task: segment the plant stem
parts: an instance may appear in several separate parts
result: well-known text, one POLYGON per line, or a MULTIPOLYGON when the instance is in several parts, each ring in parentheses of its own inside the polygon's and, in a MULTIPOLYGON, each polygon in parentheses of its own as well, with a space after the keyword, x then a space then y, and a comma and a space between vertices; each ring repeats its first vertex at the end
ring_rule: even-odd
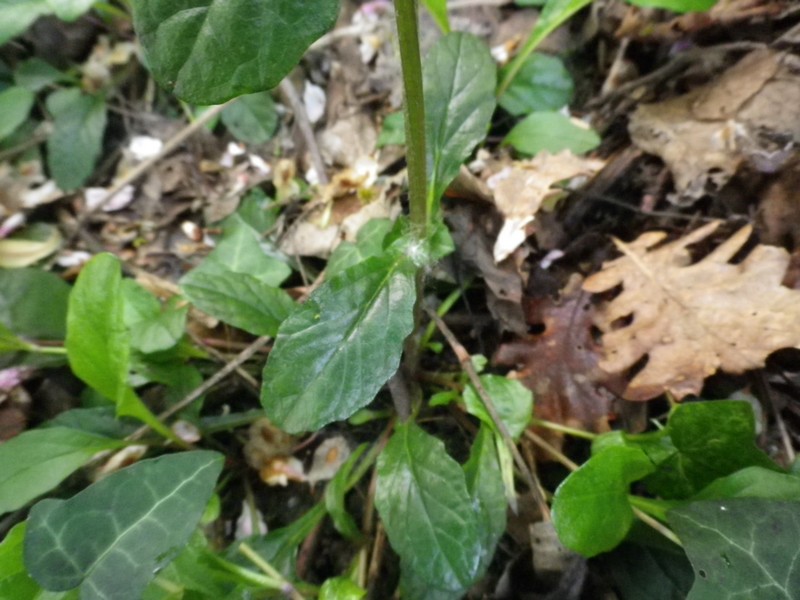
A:
POLYGON ((547 429, 560 432, 575 437, 591 441, 595 440, 598 436, 592 433, 556 423, 539 419, 535 417, 531 419, 531 424, 547 429))
POLYGON ((406 153, 410 206, 410 221, 420 229, 418 233, 422 240, 426 238, 428 217, 426 203, 427 176, 426 167, 425 118, 421 62, 418 37, 417 6, 416 0, 394 0, 405 97, 404 107, 406 138, 406 153))

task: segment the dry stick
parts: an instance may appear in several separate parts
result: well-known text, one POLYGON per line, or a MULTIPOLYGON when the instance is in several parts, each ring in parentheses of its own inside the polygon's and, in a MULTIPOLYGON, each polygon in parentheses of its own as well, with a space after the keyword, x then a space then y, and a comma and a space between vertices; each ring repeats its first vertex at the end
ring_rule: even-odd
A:
MULTIPOLYGON (((241 365, 249 359, 272 339, 270 336, 263 336, 258 338, 222 368, 178 402, 157 416, 162 421, 184 409, 235 370, 241 365)), ((140 438, 151 428, 146 425, 141 427, 125 439, 133 441, 140 438)))
POLYGON ((426 312, 435 323, 448 342, 478 394, 491 418, 512 455, 513 459, 534 496, 535 501, 538 505, 545 521, 550 519, 550 511, 544 496, 543 490, 538 480, 528 467, 510 435, 507 428, 498 413, 494 403, 482 384, 467 350, 459 341, 443 320, 433 311, 426 308, 426 312))
POLYGON ((311 161, 316 173, 318 182, 323 186, 329 182, 326 172, 324 162, 321 155, 311 123, 306 112, 305 107, 298 94, 293 84, 288 77, 282 80, 279 87, 279 92, 282 98, 290 107, 294 115, 295 121, 305 142, 310 155, 311 161))
POLYGON ((765 396, 774 415, 775 420, 786 454, 787 461, 791 464, 795 462, 796 454, 785 423, 764 375, 762 371, 757 378, 757 386, 761 391, 763 396, 765 396))
POLYGON ((236 99, 211 107, 207 110, 193 122, 186 126, 166 142, 158 154, 140 163, 111 186, 92 209, 85 210, 76 220, 73 237, 78 233, 92 214, 104 206, 119 192, 125 187, 138 179, 192 135, 207 124, 217 116, 228 106, 236 99))
MULTIPOLYGON (((216 360, 222 364, 226 364, 227 360, 224 355, 212 346, 208 344, 198 336, 190 332, 189 333, 191 339, 197 344, 202 347, 216 360)), ((259 387, 258 383, 254 377, 240 366, 237 366, 235 370, 236 374, 246 383, 251 391, 255 391, 257 395, 259 392, 259 387)))

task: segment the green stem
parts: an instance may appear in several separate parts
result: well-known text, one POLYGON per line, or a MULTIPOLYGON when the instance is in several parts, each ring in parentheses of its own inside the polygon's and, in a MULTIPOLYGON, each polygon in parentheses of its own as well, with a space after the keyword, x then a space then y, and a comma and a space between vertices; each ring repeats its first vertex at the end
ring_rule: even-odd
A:
POLYGON ((536 418, 531 418, 531 424, 533 425, 567 434, 571 436, 593 441, 598 437, 596 434, 544 420, 536 418))
POLYGON ((409 187, 410 215, 411 223, 419 228, 419 237, 426 239, 428 219, 426 200, 427 177, 426 165, 425 117, 423 93, 422 72, 418 36, 417 11, 416 0, 394 0, 405 97, 404 105, 406 138, 406 156, 409 187))
MULTIPOLYGON (((441 317, 445 316, 462 295, 471 282, 470 280, 462 286, 452 291, 439 306, 436 312, 441 317)), ((420 342, 420 347, 424 349, 427 347, 432 337, 436 330, 436 324, 432 320, 428 325, 424 333, 420 342)))

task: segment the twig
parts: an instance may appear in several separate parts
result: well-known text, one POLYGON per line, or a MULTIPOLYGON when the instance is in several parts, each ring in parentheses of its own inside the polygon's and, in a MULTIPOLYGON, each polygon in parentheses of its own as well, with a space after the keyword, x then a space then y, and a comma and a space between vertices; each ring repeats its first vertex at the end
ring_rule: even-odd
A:
MULTIPOLYGON (((195 343, 201 346, 215 359, 222 364, 226 364, 227 361, 223 354, 211 345, 206 343, 206 341, 189 331, 190 336, 195 343)), ((259 387, 258 383, 252 375, 246 371, 241 366, 237 366, 235 370, 236 374, 247 384, 249 388, 257 394, 259 393, 259 387)))
MULTIPOLYGON (((231 373, 238 367, 249 359, 272 339, 270 336, 263 336, 258 338, 222 368, 178 402, 163 412, 158 416, 159 420, 163 421, 178 412, 184 409, 231 373)), ((125 439, 133 441, 140 438, 151 428, 146 425, 141 427, 125 439)))
POLYGON ((446 324, 433 310, 425 309, 428 314, 434 321, 455 354, 478 394, 491 418, 509 450, 517 467, 531 490, 545 520, 550 520, 550 511, 544 496, 543 490, 538 480, 528 467, 515 444, 499 414, 490 396, 482 384, 467 350, 458 340, 446 324))
POLYGON ((251 548, 248 544, 243 542, 239 546, 238 550, 269 577, 280 583, 283 592, 287 594, 292 600, 303 600, 304 596, 278 571, 267 561, 251 548))
POLYGON ((311 123, 306 112, 305 107, 296 90, 291 80, 287 77, 282 80, 278 89, 283 101, 289 105, 293 113, 295 121, 307 147, 313 167, 316 171, 317 179, 321 185, 325 185, 329 181, 327 175, 324 162, 321 155, 311 123))
POLYGON ((81 213, 76 220, 73 237, 79 232, 91 215, 104 206, 119 192, 126 186, 137 180, 192 135, 220 114, 224 109, 235 101, 235 99, 224 104, 213 106, 207 110, 194 121, 182 129, 166 142, 158 154, 140 163, 128 172, 109 188, 92 209, 88 209, 81 213))

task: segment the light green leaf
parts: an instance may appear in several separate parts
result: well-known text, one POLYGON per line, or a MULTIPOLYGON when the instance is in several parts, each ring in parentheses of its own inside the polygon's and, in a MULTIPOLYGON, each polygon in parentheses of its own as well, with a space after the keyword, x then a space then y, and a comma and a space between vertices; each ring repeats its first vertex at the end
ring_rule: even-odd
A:
POLYGON ((265 253, 264 249, 259 241, 259 234, 240 217, 236 217, 226 221, 225 234, 216 247, 199 268, 211 273, 228 272, 247 274, 268 285, 277 287, 282 284, 291 273, 291 268, 284 262, 265 253))
POLYGON ((435 211, 435 204, 458 173, 461 165, 468 157, 476 145, 485 138, 495 106, 496 67, 487 46, 477 37, 463 33, 451 33, 440 40, 424 60, 423 69, 429 188, 429 211, 435 211))
POLYGON ((383 521, 392 548, 398 553, 405 578, 443 590, 464 593, 474 581, 481 561, 482 537, 477 524, 478 520, 462 469, 446 452, 442 442, 426 433, 413 423, 404 423, 396 428, 395 433, 378 459, 375 504, 383 521))
POLYGON ((34 57, 20 63, 14 70, 14 80, 17 85, 26 88, 32 92, 37 92, 48 86, 60 81, 64 81, 69 80, 69 76, 42 59, 34 57))
POLYGON ((345 577, 337 577, 326 580, 320 589, 319 600, 360 600, 366 596, 366 591, 355 583, 350 579, 345 577))
POLYGON ((133 280, 127 279, 122 281, 121 287, 124 303, 123 315, 125 324, 131 333, 131 347, 143 353, 152 353, 167 350, 174 347, 184 335, 188 306, 179 307, 181 300, 175 297, 170 299, 163 307, 158 299, 133 280))
POLYGON ((569 150, 575 154, 581 154, 593 149, 599 145, 601 138, 592 130, 576 124, 569 118, 557 112, 537 112, 531 114, 515 126, 504 139, 503 144, 511 145, 514 149, 523 154, 532 156, 542 151, 553 153, 569 150))
POLYGON ((4 44, 14 37, 24 32, 39 16, 47 14, 51 11, 46 0, 0 0, 0 45, 4 44))
POLYGON ((694 500, 723 500, 729 498, 742 497, 778 500, 800 500, 800 477, 755 466, 739 470, 725 477, 718 478, 691 499, 694 500))
POLYGON ((116 404, 118 416, 132 416, 143 421, 166 437, 174 437, 170 430, 159 422, 128 385, 128 373, 130 362, 130 334, 124 323, 121 287, 121 271, 119 262, 112 254, 99 254, 90 260, 83 268, 70 295, 65 346, 72 371, 83 381, 116 404))
POLYGON ((48 4, 55 15, 60 19, 66 21, 73 21, 89 10, 96 0, 48 0, 48 4))
POLYGON ((383 250, 383 244, 386 237, 393 228, 393 222, 388 219, 373 219, 362 226, 357 234, 355 243, 344 241, 339 244, 332 254, 326 267, 326 276, 330 278, 334 277, 348 268, 370 257, 379 255, 383 250))
POLYGON ((225 108, 221 115, 222 122, 227 128, 238 140, 252 144, 261 144, 269 141, 272 137, 278 124, 278 116, 272 96, 268 93, 261 92, 240 97, 237 101, 225 108))
POLYGON ((398 368, 404 340, 412 331, 415 296, 414 265, 403 255, 395 257, 373 257, 328 280, 282 324, 263 373, 262 403, 270 419, 282 429, 290 433, 315 430, 332 421, 345 419, 372 401, 379 390, 398 368))
POLYGON ((488 567, 494 555, 496 545, 506 528, 507 505, 497 452, 491 429, 482 424, 473 444, 468 462, 463 467, 466 479, 467 488, 478 511, 477 526, 481 544, 480 562, 476 577, 481 577, 488 567))
POLYGON ((10 270, 0 270, 0 321, 16 334, 35 340, 58 340, 64 338, 66 331, 67 302, 71 287, 54 273, 32 268, 10 270))
POLYGON ((4 139, 12 133, 27 119, 34 100, 34 94, 29 90, 23 87, 16 86, 7 88, 0 93, 0 140, 4 139))
POLYGON ((447 0, 422 0, 424 5, 431 15, 443 33, 447 34, 451 32, 447 10, 447 0))
POLYGON ((54 118, 54 129, 47 142, 47 158, 49 169, 61 190, 70 191, 80 187, 93 172, 95 162, 100 153, 106 124, 106 102, 101 96, 86 96, 76 88, 57 91, 48 96, 46 103, 47 108, 54 118))
POLYGON ((368 444, 363 444, 357 448, 340 468, 325 488, 324 499, 326 509, 337 531, 347 538, 353 540, 359 540, 362 536, 360 529, 353 518, 347 510, 345 502, 348 489, 347 484, 354 467, 367 448, 368 444))
POLYGON ((275 87, 299 61, 309 45, 333 26, 338 15, 339 5, 336 0, 317 0, 312 4, 287 0, 265 2, 257 0, 237 0, 226 2, 215 0, 191 0, 182 3, 164 2, 160 0, 133 0, 134 25, 144 47, 147 61, 157 81, 187 102, 204 105, 218 104, 238 95, 254 93, 275 87))
POLYGON ((29 430, 3 443, 0 447, 0 514, 21 508, 30 501, 53 488, 73 472, 88 462, 97 452, 124 446, 124 442, 65 427, 52 427, 48 428, 29 430))
POLYGON ((629 484, 644 477, 655 469, 646 454, 638 448, 622 447, 610 447, 595 455, 568 477, 556 490, 552 506, 552 516, 554 525, 561 541, 566 547, 585 556, 590 557, 614 548, 626 535, 635 516, 628 499, 629 484))
POLYGON ((800 502, 785 502, 760 499, 739 498, 725 500, 696 502, 669 512, 668 521, 681 540, 695 571, 695 581, 687 600, 795 600, 800 589, 800 571, 797 567, 800 551, 797 541, 800 536, 800 502))
POLYGON ((376 145, 377 149, 389 145, 405 145, 405 121, 403 111, 387 114, 383 121, 376 145))
POLYGON ((571 100, 574 87, 572 78, 563 63, 558 57, 537 53, 533 53, 525 62, 514 80, 507 90, 499 100, 499 105, 508 112, 514 116, 526 115, 536 111, 558 110, 567 105, 571 100))
POLYGON ((22 522, 14 526, 0 543, 0 598, 19 600, 34 600, 40 588, 30 577, 26 572, 23 560, 23 542, 25 533, 26 523, 22 522))
POLYGON ((67 500, 43 500, 32 508, 29 518, 24 551, 26 567, 31 575, 43 588, 58 591, 80 586, 81 600, 138 600, 147 584, 187 541, 197 524, 210 497, 223 464, 223 457, 215 452, 198 451, 170 455, 144 461, 110 475, 67 500))
POLYGON ((32 349, 31 345, 18 337, 0 322, 0 353, 27 351, 32 349))
POLYGON ((702 12, 706 11, 715 5, 718 0, 628 0, 630 4, 648 8, 659 8, 681 13, 690 12, 702 12))
MULTIPOLYGON (((519 381, 496 375, 481 375, 480 381, 493 401, 499 415, 512 437, 517 440, 525 430, 531 419, 533 406, 533 393, 519 381)), ((493 431, 497 432, 497 428, 472 384, 465 387, 463 396, 468 412, 487 424, 493 431)))

